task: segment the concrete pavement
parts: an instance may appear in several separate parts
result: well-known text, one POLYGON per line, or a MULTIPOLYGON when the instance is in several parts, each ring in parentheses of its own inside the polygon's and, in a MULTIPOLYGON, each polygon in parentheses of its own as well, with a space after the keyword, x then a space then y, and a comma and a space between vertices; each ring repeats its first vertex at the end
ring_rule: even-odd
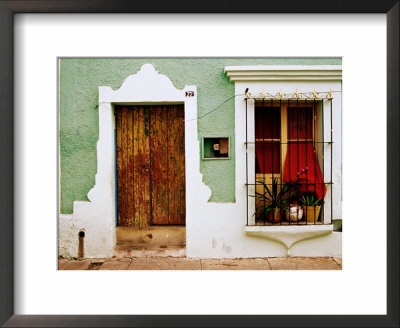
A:
POLYGON ((342 270, 342 259, 334 257, 321 257, 317 258, 311 257, 264 258, 236 259, 195 259, 183 257, 115 257, 103 259, 89 259, 73 260, 60 258, 58 262, 59 265, 58 270, 342 270))

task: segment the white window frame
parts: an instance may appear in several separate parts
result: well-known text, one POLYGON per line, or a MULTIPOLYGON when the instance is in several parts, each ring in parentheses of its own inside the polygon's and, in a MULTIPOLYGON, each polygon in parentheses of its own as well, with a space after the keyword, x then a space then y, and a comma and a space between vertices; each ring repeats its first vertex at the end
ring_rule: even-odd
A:
MULTIPOLYGON (((235 95, 242 95, 248 87, 250 93, 254 95, 268 92, 269 94, 288 93, 319 91, 333 91, 332 109, 333 117, 333 171, 332 175, 333 189, 333 220, 342 219, 341 214, 341 93, 342 65, 258 65, 256 66, 231 66, 225 67, 225 71, 230 80, 235 83, 235 95)), ((247 130, 246 126, 246 100, 244 95, 235 97, 235 118, 236 200, 249 210, 247 215, 250 219, 255 211, 255 202, 249 201, 247 206, 247 195, 246 178, 249 184, 254 183, 255 171, 255 146, 254 141, 255 137, 254 112, 255 103, 253 99, 247 99, 247 130), (247 150, 247 175, 246 172, 246 129, 248 145, 247 150)), ((333 229, 333 224, 316 225, 266 226, 260 226, 246 225, 247 217, 243 219, 245 231, 248 235, 255 235, 281 241, 289 247, 300 240, 330 233, 333 229)), ((325 181, 330 181, 330 151, 326 151, 324 159, 324 173, 325 181)), ((324 115, 324 141, 330 141, 330 115, 324 115)), ((325 222, 331 222, 330 200, 324 204, 325 222)), ((323 108, 329 108, 329 103, 325 100, 323 108)), ((330 189, 328 185, 326 197, 330 197, 330 189)), ((254 187, 249 187, 249 195, 253 191, 254 187)))

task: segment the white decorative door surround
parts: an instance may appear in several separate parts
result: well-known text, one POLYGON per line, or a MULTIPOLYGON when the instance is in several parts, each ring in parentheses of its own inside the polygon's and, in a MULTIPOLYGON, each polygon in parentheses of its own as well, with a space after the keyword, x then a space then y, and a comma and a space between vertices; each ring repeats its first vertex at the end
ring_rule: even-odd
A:
MULTIPOLYGON (((126 78, 119 90, 113 90, 109 86, 99 86, 99 139, 97 145, 97 173, 95 177, 95 184, 88 194, 89 201, 74 201, 73 215, 60 215, 60 252, 68 256, 76 256, 77 252, 79 231, 85 231, 85 257, 103 257, 112 256, 115 243, 115 231, 116 227, 115 212, 115 142, 114 138, 115 121, 113 105, 120 104, 184 104, 185 122, 186 200, 190 199, 193 193, 191 188, 195 188, 196 184, 202 184, 201 180, 199 158, 199 144, 197 136, 197 91, 196 86, 186 86, 181 90, 176 89, 168 77, 158 73, 151 64, 144 64, 137 73, 126 78)), ((190 211, 193 211, 193 207, 187 205, 186 223, 190 225, 190 211)))

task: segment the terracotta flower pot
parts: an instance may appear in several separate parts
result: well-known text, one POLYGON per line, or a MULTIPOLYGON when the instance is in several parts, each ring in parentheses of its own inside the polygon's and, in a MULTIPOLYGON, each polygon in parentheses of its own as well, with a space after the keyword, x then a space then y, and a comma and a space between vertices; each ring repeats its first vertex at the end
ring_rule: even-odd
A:
POLYGON ((317 206, 304 206, 305 211, 306 219, 308 223, 313 223, 317 221, 320 213, 321 207, 321 205, 317 206))
POLYGON ((275 208, 274 208, 268 213, 267 217, 270 222, 276 223, 281 222, 281 210, 282 209, 278 208, 277 213, 275 208))

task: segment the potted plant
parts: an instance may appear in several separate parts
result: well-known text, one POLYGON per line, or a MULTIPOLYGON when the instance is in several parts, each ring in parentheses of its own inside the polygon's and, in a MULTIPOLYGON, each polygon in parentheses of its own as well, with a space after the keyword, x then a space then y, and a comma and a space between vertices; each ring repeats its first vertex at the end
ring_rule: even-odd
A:
POLYGON ((304 194, 300 196, 299 200, 302 205, 303 205, 304 209, 305 215, 307 222, 314 223, 318 220, 319 215, 321 208, 322 203, 322 199, 318 199, 314 193, 309 192, 304 194))
POLYGON ((262 185, 263 189, 263 193, 256 192, 254 196, 258 201, 256 204, 256 220, 264 220, 266 219, 271 222, 276 223, 281 221, 282 211, 288 212, 288 198, 285 198, 293 188, 293 183, 286 183, 282 185, 278 192, 278 182, 276 178, 272 178, 272 183, 270 187, 262 180, 256 182, 262 185))

